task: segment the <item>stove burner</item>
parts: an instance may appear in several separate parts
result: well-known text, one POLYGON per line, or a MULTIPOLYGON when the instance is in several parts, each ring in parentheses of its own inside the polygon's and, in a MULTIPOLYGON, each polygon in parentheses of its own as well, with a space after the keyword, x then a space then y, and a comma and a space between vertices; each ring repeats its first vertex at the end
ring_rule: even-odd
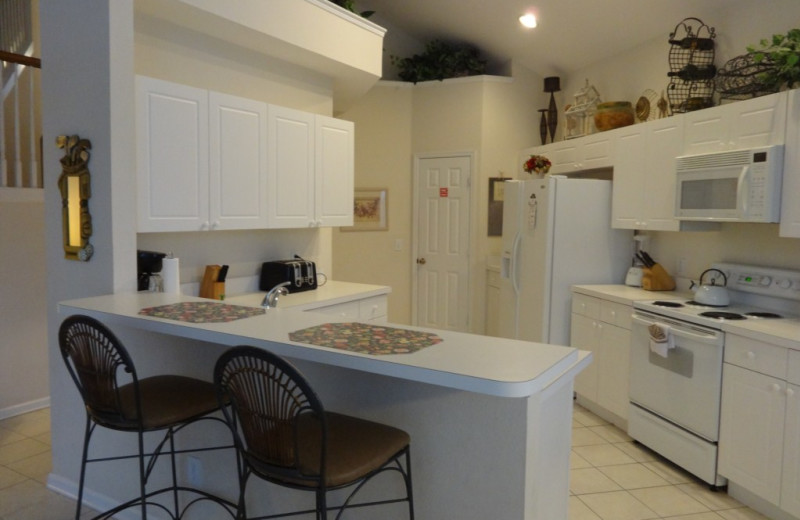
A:
POLYGON ((654 301, 652 304, 656 306, 666 307, 671 308, 679 308, 684 306, 684 305, 678 302, 668 301, 654 301))
POLYGON ((692 300, 686 302, 686 305, 702 307, 715 308, 724 308, 729 306, 727 305, 715 305, 700 303, 696 301, 692 300))
POLYGON ((728 312, 714 311, 707 311, 699 313, 700 316, 711 318, 721 319, 738 320, 743 320, 747 318, 740 314, 728 312))
POLYGON ((770 318, 774 319, 781 318, 783 317, 781 315, 769 312, 746 312, 745 316, 757 318, 770 318))

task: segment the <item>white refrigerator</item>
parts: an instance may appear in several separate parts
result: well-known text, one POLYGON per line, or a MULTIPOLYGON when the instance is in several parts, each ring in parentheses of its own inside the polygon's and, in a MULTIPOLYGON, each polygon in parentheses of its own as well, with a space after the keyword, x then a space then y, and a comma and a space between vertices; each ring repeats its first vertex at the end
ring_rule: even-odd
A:
POLYGON ((633 231, 611 229, 611 181, 605 180, 568 178, 563 176, 547 176, 542 179, 504 182, 504 194, 500 302, 500 334, 504 337, 551 344, 570 345, 571 286, 575 284, 621 284, 631 263, 633 231))

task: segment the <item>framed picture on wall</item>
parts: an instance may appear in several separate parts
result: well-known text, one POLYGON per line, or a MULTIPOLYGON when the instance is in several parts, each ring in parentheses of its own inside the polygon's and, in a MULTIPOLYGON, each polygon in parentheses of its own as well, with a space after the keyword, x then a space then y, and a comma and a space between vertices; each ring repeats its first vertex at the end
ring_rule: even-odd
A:
POLYGON ((358 188, 354 190, 354 225, 351 227, 342 227, 341 231, 383 231, 388 230, 388 207, 387 205, 388 189, 384 188, 358 188))

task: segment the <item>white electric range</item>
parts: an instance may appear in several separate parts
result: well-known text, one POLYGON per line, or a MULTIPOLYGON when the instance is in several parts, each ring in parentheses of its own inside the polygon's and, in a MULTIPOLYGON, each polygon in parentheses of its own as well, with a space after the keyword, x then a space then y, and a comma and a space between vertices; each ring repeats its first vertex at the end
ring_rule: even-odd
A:
POLYGON ((690 300, 658 300, 634 302, 631 349, 629 435, 715 487, 727 483, 717 472, 717 450, 724 350, 726 331, 749 330, 767 334, 774 330, 777 335, 788 339, 795 338, 800 349, 800 272, 736 264, 719 263, 712 266, 725 274, 731 302, 729 306, 717 307, 702 305, 690 300), (650 329, 654 325, 668 334, 668 346, 652 342, 650 329))

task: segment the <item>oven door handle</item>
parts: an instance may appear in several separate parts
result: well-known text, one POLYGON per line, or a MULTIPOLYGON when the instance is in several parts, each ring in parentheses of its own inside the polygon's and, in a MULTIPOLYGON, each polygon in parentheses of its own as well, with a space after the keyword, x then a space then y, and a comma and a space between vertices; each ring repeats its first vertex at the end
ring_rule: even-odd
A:
POLYGON ((685 328, 677 326, 669 322, 659 322, 655 320, 650 320, 644 319, 638 315, 634 314, 632 318, 633 321, 646 327, 652 324, 659 323, 669 324, 671 333, 677 336, 708 344, 718 345, 722 345, 723 341, 723 336, 719 333, 710 330, 708 333, 699 333, 691 332, 685 328))

